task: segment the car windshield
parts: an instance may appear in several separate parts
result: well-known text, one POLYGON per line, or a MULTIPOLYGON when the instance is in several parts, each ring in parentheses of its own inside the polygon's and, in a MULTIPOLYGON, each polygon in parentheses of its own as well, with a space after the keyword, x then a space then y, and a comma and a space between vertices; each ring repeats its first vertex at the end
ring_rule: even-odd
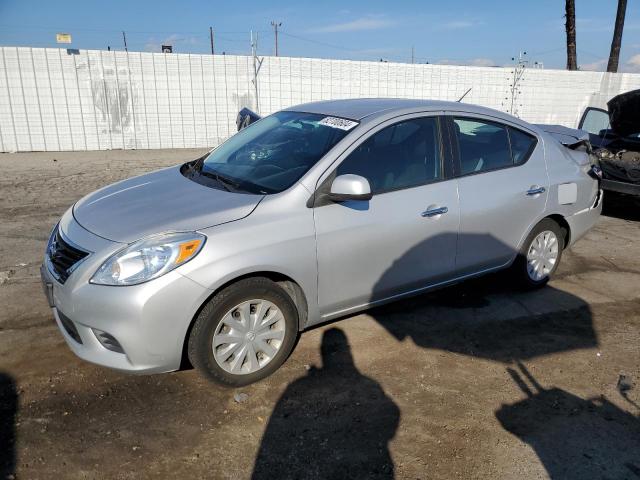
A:
POLYGON ((309 113, 282 111, 264 118, 240 131, 205 157, 196 170, 198 174, 213 179, 224 188, 231 191, 240 191, 261 194, 278 193, 288 188, 297 181, 358 123, 353 121, 309 113))

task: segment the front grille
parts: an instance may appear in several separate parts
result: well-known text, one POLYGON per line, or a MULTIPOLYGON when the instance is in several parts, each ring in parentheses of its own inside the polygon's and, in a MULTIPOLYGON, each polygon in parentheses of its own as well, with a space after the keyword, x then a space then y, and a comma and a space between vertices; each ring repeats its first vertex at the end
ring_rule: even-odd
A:
POLYGON ((59 310, 58 311, 58 316, 60 320, 62 325, 69 336, 74 339, 77 343, 81 344, 83 343, 78 331, 74 323, 59 310))
POLYGON ((74 265, 75 265, 89 254, 87 252, 79 249, 71 245, 63 239, 59 229, 56 229, 48 246, 47 255, 54 274, 61 283, 65 282, 73 270, 74 265))

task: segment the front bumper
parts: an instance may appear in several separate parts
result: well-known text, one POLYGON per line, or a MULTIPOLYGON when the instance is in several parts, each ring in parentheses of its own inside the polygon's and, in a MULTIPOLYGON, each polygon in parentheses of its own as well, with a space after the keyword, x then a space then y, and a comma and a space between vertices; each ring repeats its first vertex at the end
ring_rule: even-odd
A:
MULTIPOLYGON (((43 286, 57 324, 67 344, 77 356, 90 362, 123 371, 138 373, 152 373, 178 370, 181 362, 185 337, 191 321, 211 292, 193 281, 174 271, 154 280, 136 286, 116 287, 90 284, 89 280, 105 258, 122 245, 115 244, 101 254, 96 250, 72 273, 64 284, 58 282, 44 264, 41 268, 43 286), (105 332, 115 338, 122 348, 122 353, 108 349, 97 338, 98 332, 105 332)), ((102 241, 86 238, 91 233, 78 230, 79 225, 73 219, 59 224, 66 236, 81 246, 102 241)))

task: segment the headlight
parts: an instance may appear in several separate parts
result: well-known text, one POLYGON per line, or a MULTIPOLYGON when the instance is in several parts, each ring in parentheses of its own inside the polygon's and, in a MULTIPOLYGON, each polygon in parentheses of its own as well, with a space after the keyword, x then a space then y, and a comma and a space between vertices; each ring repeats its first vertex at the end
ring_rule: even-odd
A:
POLYGON ((132 244, 116 253, 106 260, 93 276, 89 283, 115 286, 136 285, 161 276, 195 257, 201 249, 205 241, 205 236, 194 232, 168 233, 141 240, 132 244))

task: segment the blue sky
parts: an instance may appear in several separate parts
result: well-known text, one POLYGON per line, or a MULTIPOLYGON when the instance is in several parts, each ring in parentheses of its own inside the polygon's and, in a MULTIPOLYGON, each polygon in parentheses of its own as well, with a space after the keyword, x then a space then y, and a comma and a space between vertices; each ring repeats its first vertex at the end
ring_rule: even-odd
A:
MULTIPOLYGON (((108 1, 80 0, 0 0, 0 45, 10 45, 55 47, 55 32, 72 33, 74 48, 123 49, 121 30, 126 31, 129 50, 158 52, 162 43, 173 44, 175 52, 194 53, 209 53, 209 26, 214 27, 216 53, 249 53, 249 30, 259 32, 259 54, 268 55, 274 54, 274 37, 270 21, 282 22, 279 55, 368 60, 411 61, 411 50, 413 45, 416 62, 486 65, 506 65, 521 51, 527 51, 529 60, 543 62, 546 68, 565 68, 564 0, 473 0, 319 1, 264 1, 252 0, 220 1, 188 0, 179 1, 115 0, 108 1)), ((576 0, 578 64, 585 70, 602 70, 606 68, 616 10, 616 0, 576 0)), ((629 0, 621 56, 621 71, 640 71, 640 0, 629 0)))

